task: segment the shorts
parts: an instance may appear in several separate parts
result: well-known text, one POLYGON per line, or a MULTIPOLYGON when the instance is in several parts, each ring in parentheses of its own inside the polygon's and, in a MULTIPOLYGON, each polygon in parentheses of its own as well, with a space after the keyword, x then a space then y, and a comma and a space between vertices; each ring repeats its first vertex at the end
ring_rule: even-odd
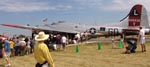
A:
POLYGON ((10 58, 11 52, 5 52, 3 56, 5 58, 10 58))
POLYGON ((144 45, 145 43, 145 39, 141 39, 140 41, 141 42, 139 43, 144 45))

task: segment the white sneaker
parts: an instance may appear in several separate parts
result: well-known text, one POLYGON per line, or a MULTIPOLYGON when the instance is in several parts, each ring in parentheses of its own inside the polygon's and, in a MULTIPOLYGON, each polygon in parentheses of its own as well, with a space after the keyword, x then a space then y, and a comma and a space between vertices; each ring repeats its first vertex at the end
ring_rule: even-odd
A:
POLYGON ((5 67, 11 66, 11 64, 6 64, 5 67))

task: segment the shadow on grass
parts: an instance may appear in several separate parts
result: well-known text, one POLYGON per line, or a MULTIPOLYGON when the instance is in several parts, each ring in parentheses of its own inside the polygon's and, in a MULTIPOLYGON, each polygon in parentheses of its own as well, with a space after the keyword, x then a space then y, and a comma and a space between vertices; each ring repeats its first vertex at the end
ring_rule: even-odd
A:
POLYGON ((122 52, 122 54, 133 54, 142 53, 146 53, 141 51, 137 51, 134 53, 128 53, 122 52))
POLYGON ((122 48, 115 47, 113 48, 110 49, 120 49, 122 48))
POLYGON ((4 65, 0 64, 0 67, 4 67, 4 65))

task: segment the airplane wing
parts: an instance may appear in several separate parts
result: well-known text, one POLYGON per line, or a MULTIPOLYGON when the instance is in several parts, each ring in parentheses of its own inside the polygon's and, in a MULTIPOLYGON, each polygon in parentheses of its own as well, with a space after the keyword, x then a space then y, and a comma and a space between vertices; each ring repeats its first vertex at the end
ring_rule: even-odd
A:
POLYGON ((4 26, 17 28, 28 29, 32 29, 32 28, 25 26, 13 24, 0 24, 0 25, 4 26))
POLYGON ((1 26, 5 26, 10 27, 23 29, 34 30, 43 30, 43 28, 37 27, 27 26, 23 25, 11 24, 0 24, 1 26))
POLYGON ((53 32, 60 32, 69 33, 76 34, 74 33, 79 33, 82 31, 77 30, 67 26, 59 25, 60 26, 56 25, 55 26, 47 24, 39 26, 26 26, 22 25, 10 24, 0 24, 0 25, 9 27, 18 28, 32 30, 43 30, 53 32), (69 28, 64 28, 67 27, 69 28))

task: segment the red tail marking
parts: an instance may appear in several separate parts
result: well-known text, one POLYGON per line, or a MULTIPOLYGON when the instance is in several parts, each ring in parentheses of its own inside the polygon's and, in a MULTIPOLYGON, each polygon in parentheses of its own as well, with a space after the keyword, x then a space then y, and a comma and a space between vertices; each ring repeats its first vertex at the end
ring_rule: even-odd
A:
POLYGON ((135 5, 131 10, 129 14, 129 17, 128 26, 140 26, 141 19, 142 5, 135 5))

